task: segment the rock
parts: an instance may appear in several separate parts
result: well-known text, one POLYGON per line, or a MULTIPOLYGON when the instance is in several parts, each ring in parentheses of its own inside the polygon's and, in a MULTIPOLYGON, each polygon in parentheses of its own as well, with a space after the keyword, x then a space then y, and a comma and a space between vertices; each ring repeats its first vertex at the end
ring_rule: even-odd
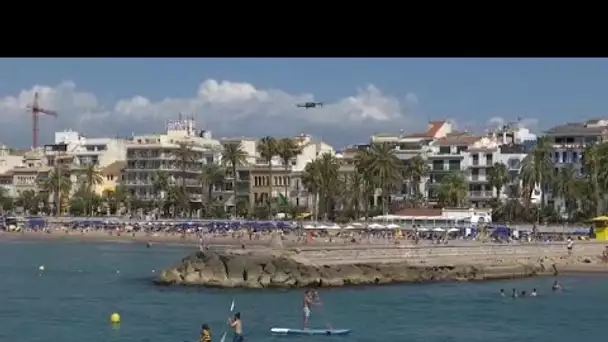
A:
MULTIPOLYGON (((411 283, 445 281, 479 281, 483 280, 533 276, 543 274, 557 274, 557 264, 546 264, 549 260, 545 258, 515 260, 501 259, 490 265, 487 261, 480 261, 484 264, 440 265, 425 264, 419 262, 414 266, 404 262, 327 265, 317 265, 300 258, 296 253, 285 251, 271 251, 251 252, 238 250, 232 253, 224 252, 220 253, 209 250, 205 250, 185 257, 180 264, 161 272, 155 283, 162 285, 190 285, 232 288, 273 288, 332 287, 397 283, 407 282, 411 283)), ((581 259, 579 263, 588 263, 591 259, 581 259)))

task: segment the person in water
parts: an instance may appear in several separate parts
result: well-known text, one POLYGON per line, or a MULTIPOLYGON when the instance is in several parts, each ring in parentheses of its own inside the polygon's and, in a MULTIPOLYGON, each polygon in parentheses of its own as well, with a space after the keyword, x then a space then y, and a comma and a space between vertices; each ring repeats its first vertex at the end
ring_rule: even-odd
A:
POLYGON ((515 288, 513 288, 512 291, 512 298, 517 298, 518 296, 515 288))
POLYGON ((526 296, 526 292, 527 291, 523 290, 521 291, 521 295, 519 296, 524 297, 526 296))
POLYGON ((201 328, 201 332, 199 342, 212 342, 211 336, 211 332, 209 327, 207 324, 203 324, 201 328))
POLYGON ((230 326, 234 329, 234 333, 233 342, 242 342, 244 341, 242 325, 241 317, 240 312, 236 312, 238 313, 235 313, 233 318, 229 318, 229 322, 230 326))
POLYGON ((504 289, 500 289, 500 293, 501 297, 505 297, 506 296, 505 293, 504 289))
POLYGON ((537 291, 535 287, 530 294, 531 297, 536 297, 537 295, 537 291))
POLYGON ((552 286, 552 290, 554 291, 558 291, 561 290, 561 285, 557 282, 559 281, 555 280, 552 286))

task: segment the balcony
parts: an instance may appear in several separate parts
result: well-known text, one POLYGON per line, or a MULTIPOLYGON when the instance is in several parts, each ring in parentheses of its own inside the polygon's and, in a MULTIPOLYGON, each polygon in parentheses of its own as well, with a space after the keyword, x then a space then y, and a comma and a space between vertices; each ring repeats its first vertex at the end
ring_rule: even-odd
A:
POLYGON ((474 198, 492 198, 493 196, 493 192, 491 191, 487 191, 470 191, 469 193, 469 197, 474 198))
POLYGON ((486 175, 478 175, 472 174, 469 180, 472 182, 487 182, 488 180, 486 175))

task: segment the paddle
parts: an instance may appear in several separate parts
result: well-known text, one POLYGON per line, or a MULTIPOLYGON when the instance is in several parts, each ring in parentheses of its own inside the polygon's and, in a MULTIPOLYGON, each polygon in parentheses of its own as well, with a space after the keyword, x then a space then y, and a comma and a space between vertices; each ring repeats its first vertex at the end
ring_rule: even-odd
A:
MULTIPOLYGON (((232 313, 234 309, 235 305, 235 303, 234 298, 231 303, 230 309, 230 313, 232 313)), ((221 338, 220 342, 225 342, 225 340, 227 333, 228 332, 224 331, 221 338)))

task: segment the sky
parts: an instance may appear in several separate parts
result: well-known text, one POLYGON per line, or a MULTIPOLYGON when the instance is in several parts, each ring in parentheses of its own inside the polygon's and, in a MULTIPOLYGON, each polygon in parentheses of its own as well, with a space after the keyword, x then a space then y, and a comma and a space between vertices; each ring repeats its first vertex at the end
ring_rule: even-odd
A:
POLYGON ((608 60, 602 59, 338 59, 87 59, 0 59, 0 142, 13 147, 25 148, 31 146, 31 116, 25 107, 32 102, 34 92, 40 93, 40 106, 59 112, 57 118, 42 116, 40 120, 40 144, 52 143, 54 131, 73 129, 89 137, 127 137, 134 134, 163 132, 167 120, 177 118, 179 114, 195 116, 198 128, 212 131, 215 137, 260 137, 268 135, 279 137, 308 133, 339 148, 368 141, 372 134, 379 132, 405 133, 425 131, 429 120, 451 120, 458 129, 479 132, 493 126, 523 118, 523 123, 539 134, 557 124, 608 116, 608 60), (296 108, 297 103, 320 100, 326 104, 323 108, 311 109, 296 108))

